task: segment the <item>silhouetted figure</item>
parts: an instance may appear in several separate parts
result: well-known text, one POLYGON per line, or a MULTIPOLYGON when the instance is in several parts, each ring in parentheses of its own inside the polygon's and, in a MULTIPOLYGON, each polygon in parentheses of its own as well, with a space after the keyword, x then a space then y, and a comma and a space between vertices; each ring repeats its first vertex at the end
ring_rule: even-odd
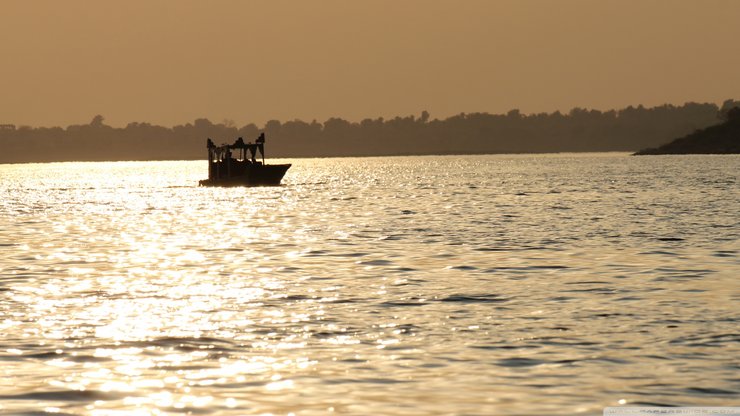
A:
MULTIPOLYGON (((262 156, 263 162, 264 160, 264 147, 265 137, 264 132, 259 135, 259 136, 255 142, 259 151, 262 156)), ((254 159, 253 162, 258 163, 254 159)))
POLYGON ((209 138, 207 140, 207 148, 209 148, 210 149, 215 147, 215 145, 213 141, 209 138))

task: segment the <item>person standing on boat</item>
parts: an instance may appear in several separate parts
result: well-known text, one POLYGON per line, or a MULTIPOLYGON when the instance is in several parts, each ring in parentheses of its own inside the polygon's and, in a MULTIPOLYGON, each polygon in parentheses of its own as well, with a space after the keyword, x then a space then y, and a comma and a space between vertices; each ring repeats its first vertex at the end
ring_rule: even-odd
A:
POLYGON ((264 163, 264 147, 265 137, 264 132, 259 135, 255 142, 256 143, 263 160, 262 162, 264 163))

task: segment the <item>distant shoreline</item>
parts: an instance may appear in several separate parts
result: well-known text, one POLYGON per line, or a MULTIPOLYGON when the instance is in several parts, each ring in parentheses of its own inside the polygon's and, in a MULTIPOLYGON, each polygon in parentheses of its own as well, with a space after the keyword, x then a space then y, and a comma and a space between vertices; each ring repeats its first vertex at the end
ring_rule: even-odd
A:
MULTIPOLYGON (((635 152, 615 151, 594 152, 592 151, 584 151, 582 152, 540 152, 518 153, 471 153, 463 154, 459 153, 439 154, 408 154, 386 155, 356 156, 325 156, 295 157, 275 157, 270 160, 297 160, 320 159, 341 159, 364 158, 372 159, 393 158, 418 157, 445 157, 494 156, 509 156, 513 157, 540 156, 551 157, 564 156, 571 156, 578 157, 591 155, 597 157, 622 156, 626 157, 635 155, 635 152)), ((10 162, 0 163, 2 165, 47 164, 84 163, 126 163, 149 162, 206 162, 205 158, 197 159, 146 159, 124 160, 65 160, 41 162, 10 162)), ((737 153, 703 153, 701 154, 655 154, 655 156, 733 156, 737 153)))
MULTIPOLYGON (((353 157, 432 155, 531 154, 601 152, 634 152, 640 149, 657 147, 675 138, 718 124, 720 108, 714 103, 687 103, 681 106, 665 105, 648 108, 641 106, 605 111, 575 108, 566 114, 558 113, 521 114, 517 109, 504 114, 464 113, 441 120, 432 118, 426 110, 417 116, 369 119, 353 122, 333 117, 323 122, 294 120, 285 122, 270 120, 261 128, 252 123, 242 127, 200 119, 190 123, 169 128, 145 123, 129 123, 125 128, 116 128, 106 125, 102 116, 95 116, 89 124, 60 127, 31 127, 0 123, 0 163, 33 163, 75 161, 124 161, 201 160, 206 158, 206 139, 211 138, 216 144, 230 142, 241 136, 245 142, 253 141, 262 132, 267 138, 267 158, 353 157)), ((739 103, 728 99, 722 107, 739 103)))
POLYGON ((692 133, 655 148, 644 149, 637 152, 633 155, 641 156, 648 155, 677 155, 700 154, 740 154, 740 107, 736 107, 728 110, 724 115, 725 120, 724 123, 698 130, 692 133))

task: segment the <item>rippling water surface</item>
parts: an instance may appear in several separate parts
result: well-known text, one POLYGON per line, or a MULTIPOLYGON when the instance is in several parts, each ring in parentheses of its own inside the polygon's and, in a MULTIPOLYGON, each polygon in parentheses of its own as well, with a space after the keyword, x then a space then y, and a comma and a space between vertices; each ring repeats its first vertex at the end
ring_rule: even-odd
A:
POLYGON ((740 156, 639 157, 600 155, 420 157, 294 160, 282 187, 240 188, 197 188, 207 169, 204 162, 72 163, 0 166, 0 414, 242 414, 533 415, 601 414, 603 406, 627 405, 735 405, 740 391, 740 183, 740 156))

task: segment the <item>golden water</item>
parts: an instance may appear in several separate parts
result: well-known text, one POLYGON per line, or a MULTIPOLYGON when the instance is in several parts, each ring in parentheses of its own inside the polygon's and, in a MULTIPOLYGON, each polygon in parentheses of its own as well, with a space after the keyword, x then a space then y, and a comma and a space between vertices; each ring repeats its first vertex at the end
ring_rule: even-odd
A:
POLYGON ((294 160, 281 188, 197 188, 206 172, 205 162, 72 163, 0 166, 0 413, 108 415, 150 414, 401 415, 456 414, 600 414, 603 407, 623 404, 732 405, 740 393, 740 283, 740 158, 736 156, 634 157, 618 154, 581 155, 425 157, 294 160))

